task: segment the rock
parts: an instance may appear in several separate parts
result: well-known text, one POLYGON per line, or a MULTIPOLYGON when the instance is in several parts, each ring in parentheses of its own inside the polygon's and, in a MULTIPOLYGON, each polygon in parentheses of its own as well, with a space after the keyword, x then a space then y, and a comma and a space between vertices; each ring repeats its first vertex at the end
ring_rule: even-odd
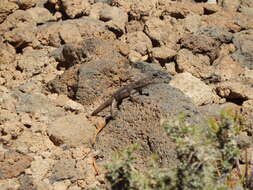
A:
POLYGON ((222 10, 221 10, 211 14, 203 15, 202 18, 203 23, 205 23, 201 26, 211 26, 225 28, 229 31, 237 32, 241 30, 241 28, 235 21, 236 17, 235 12, 230 12, 222 10), (218 18, 224 18, 222 19, 216 19, 218 18))
POLYGON ((176 57, 176 63, 177 71, 180 72, 188 72, 195 76, 195 77, 202 78, 208 78, 212 75, 213 71, 212 67, 211 66, 209 57, 201 54, 197 54, 195 55, 190 51, 186 49, 181 49, 178 53, 176 57))
POLYGON ((131 21, 126 23, 126 32, 129 33, 140 31, 143 31, 144 29, 144 25, 141 23, 135 20, 133 20, 131 21))
POLYGON ((90 122, 86 119, 85 114, 79 114, 77 115, 70 115, 59 118, 54 121, 50 124, 48 129, 47 131, 50 138, 54 144, 58 146, 64 144, 71 147, 77 147, 84 144, 87 146, 92 142, 92 139, 95 133, 95 127, 92 126, 90 122))
POLYGON ((20 9, 28 9, 35 6, 37 2, 36 0, 21 0, 17 1, 17 3, 20 9))
MULTIPOLYGON (((7 64, 11 64, 9 63, 14 62, 15 58, 15 53, 16 55, 15 49, 14 47, 7 43, 0 43, 0 65, 7 64)), ((0 69, 1 71, 1 67, 0 69)))
POLYGON ((13 178, 18 176, 22 173, 23 173, 26 168, 30 167, 30 162, 31 164, 32 158, 29 156, 25 155, 9 150, 11 151, 1 152, 0 157, 0 170, 1 176, 0 174, 0 179, 4 179, 13 178))
MULTIPOLYGON (((35 27, 35 22, 30 14, 27 14, 27 12, 22 10, 18 10, 13 13, 9 15, 8 16, 3 23, 0 24, 0 34, 3 34, 8 31, 11 32, 10 30, 19 27, 21 27, 25 28, 25 26, 31 26, 35 27)), ((28 30, 27 32, 29 32, 28 30)))
POLYGON ((149 17, 145 23, 144 27, 144 31, 148 36, 158 47, 164 45, 172 49, 175 49, 177 43, 181 36, 180 29, 178 29, 178 25, 172 25, 170 21, 171 20, 164 19, 162 20, 158 18, 154 17, 149 17))
POLYGON ((251 80, 247 80, 243 81, 239 79, 235 79, 233 80, 227 81, 217 84, 216 91, 218 95, 224 98, 230 99, 236 101, 237 99, 240 103, 241 100, 244 100, 253 99, 253 89, 251 85, 253 84, 253 81, 251 80))
POLYGON ((18 9, 18 5, 15 3, 11 1, 7 0, 2 0, 0 3, 0 23, 1 23, 5 20, 8 15, 12 13, 16 10, 18 9))
POLYGON ((128 15, 121 9, 117 7, 105 6, 100 12, 100 20, 104 21, 105 22, 107 27, 111 30, 115 32, 117 31, 117 33, 114 33, 118 36, 121 36, 125 31, 125 25, 128 20, 128 15), (118 33, 120 34, 117 34, 118 33))
POLYGON ((186 18, 187 15, 193 14, 202 15, 204 14, 204 10, 202 6, 193 2, 181 2, 175 3, 172 1, 173 2, 166 3, 165 7, 162 14, 163 16, 168 15, 177 19, 182 19, 186 18))
MULTIPOLYGON (((134 142, 140 144, 143 148, 140 154, 141 154, 140 159, 145 159, 152 152, 160 155, 161 161, 170 160, 173 156, 173 144, 169 141, 159 123, 163 121, 168 117, 176 117, 181 111, 192 116, 189 122, 200 122, 200 118, 197 110, 190 101, 190 99, 186 97, 178 90, 167 84, 170 78, 166 71, 162 70, 159 65, 155 64, 141 63, 132 64, 140 73, 151 74, 157 74, 157 83, 143 88, 143 93, 147 93, 148 96, 136 94, 132 97, 137 99, 137 102, 132 102, 127 98, 123 100, 116 111, 117 117, 105 127, 99 136, 95 147, 101 150, 101 154, 107 158, 116 147, 120 148, 120 149, 134 142), (114 139, 113 143, 108 140, 110 139, 114 139), (168 146, 172 149, 163 149, 168 146)), ((107 109, 100 113, 102 115, 109 114, 107 109)))
POLYGON ((45 123, 49 122, 50 120, 54 120, 59 117, 63 116, 65 114, 63 109, 60 108, 55 105, 54 102, 47 98, 45 95, 37 93, 38 94, 22 93, 18 92, 14 92, 14 96, 16 96, 18 100, 16 107, 17 112, 23 112, 35 114, 39 114, 41 119, 44 120, 45 123))
POLYGON ((250 18, 250 15, 239 13, 237 13, 236 17, 235 15, 235 20, 234 22, 244 30, 248 30, 251 29, 252 31, 253 27, 253 20, 251 16, 250 18))
POLYGON ((152 58, 158 62, 162 63, 169 62, 169 60, 171 60, 175 57, 177 53, 176 51, 165 46, 161 46, 163 47, 156 47, 151 49, 151 54, 152 58))
POLYGON ((10 179, 0 180, 0 187, 4 190, 10 189, 17 190, 18 190, 18 189, 20 186, 19 182, 17 178, 14 178, 10 179))
POLYGON ((44 176, 46 176, 48 172, 51 168, 55 162, 55 160, 51 159, 47 159, 43 158, 40 156, 35 156, 33 162, 32 160, 30 168, 26 169, 25 173, 28 175, 32 175, 35 180, 36 178, 36 181, 40 181, 43 180, 44 176))
POLYGON ((241 5, 247 7, 253 8, 253 2, 250 0, 241 0, 241 5))
POLYGON ((241 64, 241 65, 250 69, 253 69, 253 49, 252 45, 253 39, 253 30, 244 30, 246 31, 239 32, 234 35, 233 42, 236 48, 236 51, 232 54, 233 58, 241 64))
POLYGON ((37 75, 41 73, 45 70, 45 68, 50 62, 49 57, 47 51, 43 50, 31 50, 33 51, 24 52, 23 55, 17 57, 17 64, 18 68, 21 72, 26 73, 27 77, 31 77, 35 75, 37 75))
POLYGON ((228 10, 231 11, 236 11, 239 7, 241 2, 239 1, 241 0, 235 0, 231 2, 230 0, 222 0, 222 6, 223 8, 228 10))
MULTIPOLYGON (((135 1, 133 0, 128 2, 129 4, 130 11, 129 12, 130 17, 134 19, 132 20, 139 20, 143 17, 148 16, 150 16, 155 9, 156 7, 156 0, 152 0, 148 1, 143 0, 135 1)), ((114 1, 117 2, 117 0, 114 1)), ((121 8, 124 9, 124 7, 121 8)))
POLYGON ((37 24, 41 24, 51 21, 55 21, 55 19, 51 13, 45 8, 37 7, 33 7, 35 8, 31 8, 26 11, 29 15, 30 14, 33 19, 36 23, 37 24))
POLYGON ((83 105, 80 104, 70 99, 65 95, 59 95, 55 101, 57 105, 61 106, 62 107, 66 110, 69 111, 67 110, 74 112, 83 112, 84 110, 84 109, 83 105))
POLYGON ((130 50, 133 50, 141 54, 142 56, 147 54, 149 48, 150 49, 152 47, 152 43, 151 41, 145 33, 144 33, 140 31, 136 32, 130 33, 123 35, 120 39, 120 40, 128 44, 130 48, 130 50))
POLYGON ((148 55, 144 56, 143 56, 138 52, 133 50, 132 49, 129 53, 128 57, 129 61, 133 63, 145 61, 148 59, 148 55))
POLYGON ((171 80, 170 85, 181 90, 183 92, 189 97, 190 97, 195 104, 199 106, 211 103, 216 103, 218 102, 218 98, 211 88, 197 78, 196 78, 189 73, 187 72, 185 72, 177 75, 171 80))
POLYGON ((193 15, 187 15, 185 19, 183 19, 184 24, 183 24, 186 30, 192 33, 197 31, 200 28, 201 24, 201 16, 200 16, 196 14, 191 14, 193 15))
POLYGON ((69 189, 68 187, 69 187, 71 183, 69 180, 65 180, 63 181, 55 182, 53 185, 53 190, 56 190, 69 189))
POLYGON ((235 104, 230 102, 225 102, 227 103, 219 104, 210 104, 204 105, 199 107, 200 111, 209 119, 210 118, 219 118, 221 114, 222 111, 227 110, 232 110, 236 112, 237 111, 239 112, 240 111, 240 107, 239 106, 235 104))
POLYGON ((64 43, 78 43, 82 41, 83 40, 80 33, 78 28, 74 24, 66 23, 67 24, 63 24, 60 28, 59 33, 60 38, 62 39, 64 43))
POLYGON ((214 67, 214 74, 220 79, 223 81, 235 78, 238 78, 240 74, 244 72, 244 70, 241 66, 240 64, 233 60, 231 56, 224 56, 226 57, 221 57, 221 58, 216 60, 213 65, 214 67))
POLYGON ((195 35, 203 35, 208 36, 223 43, 228 43, 232 42, 233 34, 226 29, 221 27, 211 26, 209 27, 205 27, 201 28, 195 32, 195 35))
POLYGON ((246 116, 247 122, 251 124, 249 125, 252 126, 253 122, 253 100, 246 100, 248 101, 244 101, 242 105, 242 110, 243 114, 247 115, 246 116))
POLYGON ((85 172, 80 170, 76 168, 76 161, 73 159, 65 159, 63 158, 61 159, 55 163, 52 169, 52 174, 50 178, 51 181, 55 182, 65 180, 72 180, 70 181, 81 179, 84 177, 85 173, 85 172))
POLYGON ((27 175, 21 175, 19 178, 20 186, 18 190, 27 190, 27 189, 31 190, 35 190, 38 188, 34 185, 33 181, 32 177, 31 177, 27 175))
POLYGON ((25 25, 27 26, 18 27, 10 31, 5 33, 4 35, 5 39, 17 49, 21 49, 27 46, 29 46, 36 40, 35 35, 36 31, 36 27, 33 25, 25 25))
POLYGON ((73 19, 74 18, 79 17, 83 15, 88 15, 88 12, 90 8, 90 5, 88 0, 62 0, 62 6, 64 10, 68 17, 73 19))
POLYGON ((82 39, 96 38, 106 40, 113 40, 115 39, 115 35, 107 29, 105 24, 104 22, 93 19, 91 18, 85 17, 83 18, 63 21, 59 23, 48 23, 38 27, 37 39, 39 40, 42 45, 48 45, 56 47, 60 47, 62 41, 61 37, 63 37, 64 41, 69 42, 80 42, 80 35, 82 39), (73 26, 73 31, 68 29, 73 26))
POLYGON ((214 39, 205 35, 194 35, 190 34, 185 36, 180 40, 181 46, 181 47, 186 48, 190 50, 194 53, 196 53, 207 54, 209 57, 212 63, 218 56, 219 47, 221 43, 214 39))
POLYGON ((241 13, 252 18, 253 18, 253 8, 245 7, 240 7, 239 10, 241 13))

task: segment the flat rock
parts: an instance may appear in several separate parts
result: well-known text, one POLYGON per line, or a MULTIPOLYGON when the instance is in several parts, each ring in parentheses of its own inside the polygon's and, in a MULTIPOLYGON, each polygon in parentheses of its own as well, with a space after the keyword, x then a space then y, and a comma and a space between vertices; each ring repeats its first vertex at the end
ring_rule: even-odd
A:
POLYGON ((177 75, 171 80, 170 85, 181 90, 186 95, 191 98, 194 103, 199 106, 202 105, 204 105, 210 103, 216 102, 218 101, 218 97, 212 90, 212 89, 203 82, 197 78, 196 78, 189 73, 185 72, 177 75))
POLYGON ((76 147, 80 146, 84 144, 89 147, 90 142, 93 142, 91 140, 95 133, 95 127, 91 125, 91 123, 87 120, 85 115, 83 114, 79 114, 77 115, 70 115, 62 117, 57 119, 51 123, 49 125, 47 132, 50 138, 54 144, 58 146, 63 144, 72 147, 76 147))

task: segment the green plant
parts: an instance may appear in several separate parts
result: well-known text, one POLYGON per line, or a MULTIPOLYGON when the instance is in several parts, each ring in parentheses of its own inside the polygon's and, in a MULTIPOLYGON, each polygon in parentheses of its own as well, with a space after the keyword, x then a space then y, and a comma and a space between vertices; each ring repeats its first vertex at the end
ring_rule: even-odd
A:
MULTIPOLYGON (((175 149, 177 160, 173 165, 167 168, 159 168, 156 159, 151 159, 149 167, 141 171, 136 169, 134 165, 136 158, 134 152, 140 148, 136 145, 131 146, 122 152, 116 154, 112 162, 107 165, 107 172, 106 177, 110 183, 112 189, 135 190, 189 190, 193 189, 204 190, 228 190, 233 187, 228 184, 232 170, 236 165, 240 152, 236 141, 236 137, 244 128, 242 121, 242 117, 235 112, 228 110, 223 110, 219 117, 209 119, 206 125, 191 125, 186 121, 186 117, 183 113, 177 118, 171 118, 163 123, 169 139, 175 143, 175 149)), ((241 184, 236 185, 245 188, 253 185, 248 181, 253 178, 252 176, 241 175, 241 184)))

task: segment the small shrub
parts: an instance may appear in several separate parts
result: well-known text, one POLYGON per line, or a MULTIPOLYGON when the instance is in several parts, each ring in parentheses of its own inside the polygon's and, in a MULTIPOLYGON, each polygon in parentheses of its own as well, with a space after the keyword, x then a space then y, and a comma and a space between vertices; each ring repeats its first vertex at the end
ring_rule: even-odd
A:
MULTIPOLYGON (((177 160, 172 167, 164 168, 159 168, 156 163, 155 159, 151 159, 151 165, 144 171, 139 171, 134 166, 134 162, 135 158, 134 153, 139 147, 136 144, 131 146, 121 153, 116 154, 112 162, 106 166, 108 171, 106 177, 111 185, 111 189, 134 190, 190 190, 194 189, 201 190, 227 190, 232 189, 227 184, 232 170, 239 156, 240 152, 236 142, 236 137, 243 129, 242 121, 240 116, 229 110, 222 111, 220 117, 215 119, 213 118, 208 120, 208 124, 205 126, 198 126, 191 125, 186 122, 186 117, 182 114, 179 118, 167 120, 163 125, 169 138, 175 143, 176 147, 175 149, 177 160)), ((238 185, 242 187, 243 183, 238 185)))

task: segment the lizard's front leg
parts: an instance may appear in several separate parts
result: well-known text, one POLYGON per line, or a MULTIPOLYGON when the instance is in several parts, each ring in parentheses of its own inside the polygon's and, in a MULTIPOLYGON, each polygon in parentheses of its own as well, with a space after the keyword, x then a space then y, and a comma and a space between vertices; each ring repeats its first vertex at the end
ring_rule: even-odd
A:
POLYGON ((116 115, 115 114, 115 107, 117 106, 117 102, 115 98, 113 98, 110 108, 111 116, 112 119, 114 119, 116 115))

